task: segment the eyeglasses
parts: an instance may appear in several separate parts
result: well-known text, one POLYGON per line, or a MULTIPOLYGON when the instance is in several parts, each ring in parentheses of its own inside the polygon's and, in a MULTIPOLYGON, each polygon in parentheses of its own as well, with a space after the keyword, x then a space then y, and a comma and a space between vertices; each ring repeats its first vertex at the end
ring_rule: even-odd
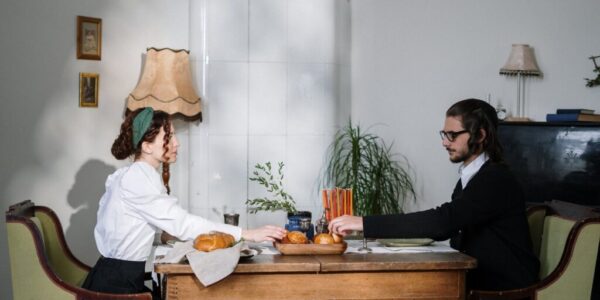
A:
POLYGON ((468 130, 454 131, 446 131, 440 130, 439 133, 442 140, 445 138, 450 142, 454 142, 457 137, 462 134, 468 132, 468 130))

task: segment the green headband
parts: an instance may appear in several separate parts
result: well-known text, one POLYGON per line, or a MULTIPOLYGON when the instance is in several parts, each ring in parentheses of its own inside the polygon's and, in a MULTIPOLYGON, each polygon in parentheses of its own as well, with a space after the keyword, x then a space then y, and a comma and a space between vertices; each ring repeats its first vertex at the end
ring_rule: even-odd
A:
POLYGON ((133 145, 136 149, 138 144, 143 137, 150 126, 152 122, 154 111, 151 107, 146 107, 140 112, 136 115, 133 121, 133 145))

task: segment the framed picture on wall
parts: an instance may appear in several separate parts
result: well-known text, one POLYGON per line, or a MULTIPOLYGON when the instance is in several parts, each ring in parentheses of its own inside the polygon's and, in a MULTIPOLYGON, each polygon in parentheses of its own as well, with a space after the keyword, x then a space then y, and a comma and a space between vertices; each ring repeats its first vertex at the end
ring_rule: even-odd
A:
POLYGON ((79 107, 98 107, 99 76, 99 73, 79 73, 79 107))
POLYGON ((102 33, 101 30, 102 21, 98 18, 87 17, 81 16, 77 16, 77 58, 80 59, 101 60, 102 33))

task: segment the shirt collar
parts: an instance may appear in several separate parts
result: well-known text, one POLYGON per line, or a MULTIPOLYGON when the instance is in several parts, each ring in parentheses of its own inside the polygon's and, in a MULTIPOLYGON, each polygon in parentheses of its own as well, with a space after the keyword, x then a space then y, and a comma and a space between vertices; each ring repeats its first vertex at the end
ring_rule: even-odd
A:
POLYGON ((462 188, 464 189, 473 176, 478 172, 485 162, 489 159, 488 155, 484 152, 468 164, 466 165, 463 163, 459 168, 459 173, 461 180, 462 188))
POLYGON ((161 175, 157 169, 153 167, 150 163, 141 160, 137 160, 132 164, 138 166, 145 176, 151 181, 154 186, 160 187, 160 191, 161 193, 165 193, 167 192, 162 179, 161 175))
POLYGON ((158 170, 155 168, 149 163, 145 161, 141 160, 137 160, 133 163, 136 165, 137 165, 143 170, 147 172, 149 171, 153 171, 158 174, 158 170))

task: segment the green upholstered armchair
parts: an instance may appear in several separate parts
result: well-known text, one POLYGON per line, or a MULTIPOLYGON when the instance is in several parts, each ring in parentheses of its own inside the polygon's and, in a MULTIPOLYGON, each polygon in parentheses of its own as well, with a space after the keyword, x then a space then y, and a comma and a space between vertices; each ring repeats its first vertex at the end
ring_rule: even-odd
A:
POLYGON ((544 223, 546 215, 550 212, 549 206, 545 205, 535 205, 537 206, 532 206, 527 209, 527 216, 529 227, 530 235, 532 242, 533 251, 539 260, 540 254, 540 250, 542 239, 543 232, 544 228, 544 223))
POLYGON ((12 277, 13 299, 17 300, 25 299, 152 299, 151 293, 123 295, 95 292, 80 288, 80 287, 91 268, 73 256, 65 241, 61 224, 56 215, 49 207, 35 206, 33 202, 27 200, 9 207, 6 216, 11 273, 12 277))
POLYGON ((591 294, 600 238, 600 215, 587 207, 560 201, 553 201, 547 204, 528 208, 528 218, 531 236, 534 250, 540 260, 540 281, 534 285, 521 289, 502 291, 486 291, 474 290, 469 292, 469 299, 573 299, 591 299, 591 294))

